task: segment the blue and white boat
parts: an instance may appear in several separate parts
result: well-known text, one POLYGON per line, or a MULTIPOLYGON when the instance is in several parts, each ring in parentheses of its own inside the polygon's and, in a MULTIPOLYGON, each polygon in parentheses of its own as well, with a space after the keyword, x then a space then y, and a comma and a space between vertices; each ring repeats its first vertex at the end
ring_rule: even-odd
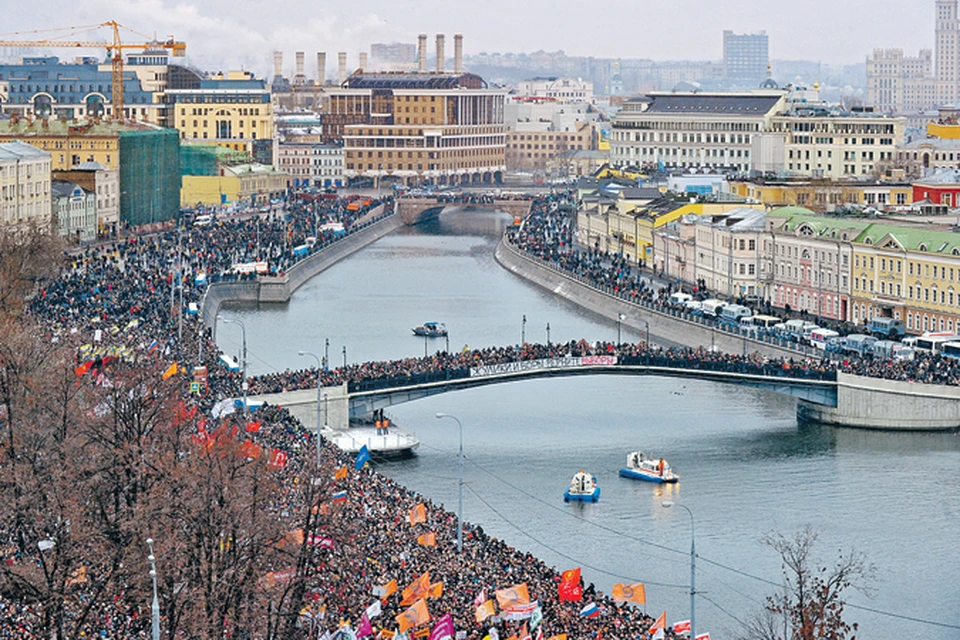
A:
POLYGON ((425 322, 424 324, 412 329, 413 333, 417 336, 434 337, 444 337, 448 335, 448 333, 444 323, 438 322, 425 322))
POLYGON ((640 450, 627 455, 627 467, 619 469, 619 476, 657 483, 676 483, 680 477, 674 473, 665 460, 646 457, 640 450))
POLYGON ((574 475, 570 483, 570 487, 564 492, 564 501, 569 502, 573 501, 578 502, 590 502, 594 503, 598 501, 600 496, 600 488, 597 486, 595 477, 581 469, 577 474, 574 475))

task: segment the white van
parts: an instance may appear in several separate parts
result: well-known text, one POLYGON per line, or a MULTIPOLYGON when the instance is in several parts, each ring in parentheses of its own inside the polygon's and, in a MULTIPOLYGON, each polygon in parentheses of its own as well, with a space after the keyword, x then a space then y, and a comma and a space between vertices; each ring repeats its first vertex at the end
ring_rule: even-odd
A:
POLYGON ((817 327, 819 328, 811 330, 809 336, 809 341, 812 347, 823 350, 826 348, 826 344, 833 338, 837 338, 840 334, 837 332, 829 329, 817 327))
POLYGON ((195 217, 193 226, 203 227, 210 226, 213 222, 213 216, 206 214, 195 217))
POLYGON ((701 309, 704 316, 715 318, 718 317, 722 309, 727 304, 723 301, 716 299, 710 299, 702 301, 701 305, 701 309))
POLYGON ((668 302, 669 305, 675 307, 680 307, 684 306, 693 299, 692 295, 686 293, 680 292, 675 292, 670 295, 668 302))

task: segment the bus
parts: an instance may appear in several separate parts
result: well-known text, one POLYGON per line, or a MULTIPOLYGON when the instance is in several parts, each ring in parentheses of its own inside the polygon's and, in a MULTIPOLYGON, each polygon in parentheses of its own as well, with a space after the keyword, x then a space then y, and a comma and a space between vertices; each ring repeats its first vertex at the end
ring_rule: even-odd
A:
POLYGON ((960 359, 960 341, 950 341, 942 344, 940 353, 944 356, 956 359, 960 359))
POLYGON ((780 318, 774 316, 762 315, 755 315, 750 317, 742 318, 741 317, 740 324, 742 328, 750 327, 767 330, 771 329, 782 321, 780 318))
POLYGON ((917 338, 913 349, 918 352, 935 354, 940 353, 943 345, 947 343, 960 341, 960 336, 954 334, 949 332, 940 332, 936 333, 928 332, 917 338))
POLYGON ((821 350, 825 350, 828 342, 834 338, 838 338, 840 334, 837 332, 829 329, 817 327, 819 328, 811 330, 809 336, 809 341, 812 346, 821 350))

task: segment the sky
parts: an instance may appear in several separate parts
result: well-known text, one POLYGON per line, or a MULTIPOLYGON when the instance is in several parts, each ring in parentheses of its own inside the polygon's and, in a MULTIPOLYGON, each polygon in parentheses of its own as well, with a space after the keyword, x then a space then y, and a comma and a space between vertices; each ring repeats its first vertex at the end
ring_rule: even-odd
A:
MULTIPOLYGON (((569 55, 670 60, 721 60, 723 29, 750 34, 764 29, 769 36, 771 58, 841 64, 862 62, 876 48, 904 48, 906 55, 916 55, 920 48, 933 48, 934 0, 622 0, 618 2, 587 2, 583 0, 470 0, 218 0, 46 0, 43 11, 30 11, 24 3, 4 12, 2 39, 41 37, 28 34, 13 36, 9 33, 100 23, 112 19, 142 34, 164 38, 172 34, 187 44, 187 62, 207 71, 245 68, 261 75, 272 75, 272 51, 284 51, 285 75, 292 75, 295 51, 306 51, 306 74, 313 75, 316 51, 326 51, 328 69, 333 73, 338 51, 347 51, 350 68, 356 67, 358 52, 377 42, 416 42, 418 33, 427 33, 431 55, 435 33, 447 33, 447 55, 452 57, 453 33, 463 33, 465 54, 564 50, 569 55)), ((138 36, 127 33, 121 38, 135 42, 138 36)), ((62 52, 61 59, 72 59, 73 53, 62 52)))

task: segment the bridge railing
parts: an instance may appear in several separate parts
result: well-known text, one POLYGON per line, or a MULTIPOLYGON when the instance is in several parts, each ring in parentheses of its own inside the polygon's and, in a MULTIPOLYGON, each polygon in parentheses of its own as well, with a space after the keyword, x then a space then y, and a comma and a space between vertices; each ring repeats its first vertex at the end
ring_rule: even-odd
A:
POLYGON ((438 371, 420 373, 403 376, 397 376, 348 382, 348 393, 353 393, 425 384, 466 378, 470 377, 470 368, 452 368, 438 371))
POLYGON ((701 371, 717 372, 785 378, 798 380, 836 381, 837 375, 835 370, 823 370, 797 365, 788 366, 784 364, 760 363, 741 361, 717 361, 667 357, 659 354, 620 356, 618 364, 626 366, 650 366, 674 368, 701 371))

